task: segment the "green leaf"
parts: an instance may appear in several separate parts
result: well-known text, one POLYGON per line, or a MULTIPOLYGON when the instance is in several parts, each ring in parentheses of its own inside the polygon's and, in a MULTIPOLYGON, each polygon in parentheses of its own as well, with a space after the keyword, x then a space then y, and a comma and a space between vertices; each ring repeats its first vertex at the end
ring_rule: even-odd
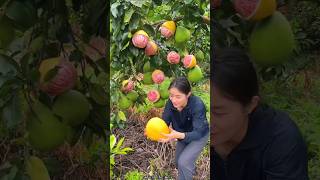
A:
POLYGON ((130 19, 131 19, 132 15, 134 12, 135 11, 131 8, 127 11, 126 12, 124 18, 124 23, 129 23, 130 19))
POLYGON ((132 17, 129 24, 129 30, 131 31, 137 29, 139 25, 140 19, 141 19, 140 14, 139 14, 135 12, 132 16, 132 17))
POLYGON ((110 137, 110 149, 112 150, 116 143, 116 138, 114 134, 113 133, 110 137))
POLYGON ((193 0, 184 0, 185 4, 191 4, 193 0))
POLYGON ((6 123, 8 128, 11 129, 17 126, 22 119, 22 112, 21 105, 20 96, 16 95, 14 96, 13 96, 8 105, 4 107, 2 114, 2 118, 6 123))
POLYGON ((124 138, 123 136, 117 144, 116 148, 114 148, 118 151, 119 151, 121 146, 122 146, 124 139, 124 138))
POLYGON ((144 4, 149 0, 128 0, 130 3, 140 8, 141 8, 143 4, 144 4))
POLYGON ((126 121, 126 117, 123 111, 119 111, 118 114, 119 119, 123 121, 126 121))
POLYGON ((114 2, 111 6, 111 11, 112 15, 116 18, 118 16, 118 12, 117 7, 121 4, 117 2, 115 4, 114 2))

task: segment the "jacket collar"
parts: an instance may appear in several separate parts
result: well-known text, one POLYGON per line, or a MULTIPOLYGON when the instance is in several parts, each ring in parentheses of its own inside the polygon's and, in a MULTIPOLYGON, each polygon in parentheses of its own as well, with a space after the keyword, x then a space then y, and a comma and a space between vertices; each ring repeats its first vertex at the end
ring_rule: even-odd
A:
POLYGON ((249 115, 249 121, 247 133, 244 139, 243 140, 234 150, 242 150, 254 148, 260 145, 269 139, 272 135, 272 125, 271 121, 275 118, 276 112, 271 108, 266 105, 259 105, 254 111, 254 112, 249 115))

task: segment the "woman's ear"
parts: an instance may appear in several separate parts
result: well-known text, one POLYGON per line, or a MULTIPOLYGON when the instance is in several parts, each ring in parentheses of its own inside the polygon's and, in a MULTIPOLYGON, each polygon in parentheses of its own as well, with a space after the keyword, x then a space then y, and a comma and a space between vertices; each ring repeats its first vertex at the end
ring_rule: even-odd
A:
POLYGON ((252 113, 257 106, 258 106, 260 99, 260 97, 258 96, 253 96, 250 103, 248 105, 246 109, 246 110, 248 114, 252 113))
POLYGON ((187 95, 188 99, 191 95, 191 92, 190 91, 187 95))

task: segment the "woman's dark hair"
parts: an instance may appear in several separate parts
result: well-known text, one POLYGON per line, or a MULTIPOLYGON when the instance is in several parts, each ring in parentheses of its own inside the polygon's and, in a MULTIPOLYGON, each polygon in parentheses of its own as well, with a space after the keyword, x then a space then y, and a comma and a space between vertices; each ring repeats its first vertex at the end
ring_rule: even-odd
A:
POLYGON ((226 48, 217 51, 213 59, 211 73, 212 71, 211 81, 215 87, 216 87, 225 95, 239 102, 244 105, 247 105, 251 100, 253 96, 259 95, 259 88, 257 75, 254 67, 248 55, 243 50, 236 48, 226 48))
POLYGON ((176 88, 183 93, 187 95, 190 91, 191 93, 191 86, 187 78, 185 77, 178 77, 174 79, 170 84, 168 89, 170 89, 174 87, 176 88))

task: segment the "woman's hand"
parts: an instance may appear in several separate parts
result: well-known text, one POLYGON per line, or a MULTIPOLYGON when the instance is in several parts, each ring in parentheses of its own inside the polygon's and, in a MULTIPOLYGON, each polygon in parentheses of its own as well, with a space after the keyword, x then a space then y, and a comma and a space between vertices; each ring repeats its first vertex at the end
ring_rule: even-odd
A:
POLYGON ((168 134, 162 133, 160 134, 164 136, 167 138, 163 138, 159 139, 159 142, 164 142, 162 143, 173 141, 177 141, 177 139, 184 139, 185 137, 185 133, 183 133, 176 131, 170 127, 169 127, 170 129, 170 133, 168 134))

